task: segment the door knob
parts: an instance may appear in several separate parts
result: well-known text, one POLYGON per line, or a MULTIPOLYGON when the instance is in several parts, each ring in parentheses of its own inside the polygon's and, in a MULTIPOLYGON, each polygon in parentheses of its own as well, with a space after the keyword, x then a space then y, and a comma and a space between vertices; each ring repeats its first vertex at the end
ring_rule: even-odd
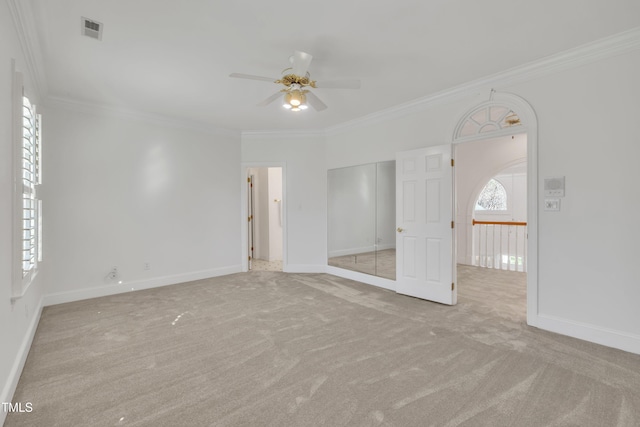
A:
POLYGON ((397 232, 401 233, 405 230, 403 228, 399 227, 397 228, 397 232))

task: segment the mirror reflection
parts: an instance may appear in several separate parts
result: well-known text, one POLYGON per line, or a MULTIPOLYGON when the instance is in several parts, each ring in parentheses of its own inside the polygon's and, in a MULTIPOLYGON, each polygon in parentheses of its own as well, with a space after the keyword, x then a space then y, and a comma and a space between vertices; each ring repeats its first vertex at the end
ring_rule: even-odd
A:
POLYGON ((382 162, 328 170, 328 265, 395 280, 395 270, 396 264, 395 247, 395 161, 382 162))

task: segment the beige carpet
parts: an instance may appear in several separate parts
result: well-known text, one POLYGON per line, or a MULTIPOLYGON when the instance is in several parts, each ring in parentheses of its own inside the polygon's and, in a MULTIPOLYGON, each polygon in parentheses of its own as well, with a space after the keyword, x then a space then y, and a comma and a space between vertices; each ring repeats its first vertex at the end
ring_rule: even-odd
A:
POLYGON ((549 426, 640 426, 640 356, 529 328, 524 323, 524 274, 460 267, 459 304, 449 308, 325 274, 288 274, 277 272, 253 272, 49 307, 45 310, 13 402, 32 402, 34 412, 8 415, 6 426, 549 426))

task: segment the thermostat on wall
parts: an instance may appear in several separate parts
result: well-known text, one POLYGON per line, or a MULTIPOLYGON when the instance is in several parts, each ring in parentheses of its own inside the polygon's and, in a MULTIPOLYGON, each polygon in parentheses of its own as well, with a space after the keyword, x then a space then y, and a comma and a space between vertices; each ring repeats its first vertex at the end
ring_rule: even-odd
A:
POLYGON ((556 177, 552 178, 544 178, 544 197, 565 197, 565 177, 556 177))

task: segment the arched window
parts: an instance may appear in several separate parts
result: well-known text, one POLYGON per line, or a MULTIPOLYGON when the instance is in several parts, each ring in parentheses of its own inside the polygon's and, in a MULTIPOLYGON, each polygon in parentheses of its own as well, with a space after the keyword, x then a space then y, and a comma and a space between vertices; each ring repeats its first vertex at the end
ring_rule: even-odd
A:
POLYGON ((521 126, 521 121, 517 114, 512 110, 506 107, 500 106, 491 106, 487 107, 482 107, 477 109, 470 114, 459 128, 456 135, 457 138, 469 137, 501 130, 513 127, 521 126))
POLYGON ((495 179, 491 179, 485 186, 481 192, 476 202, 475 209, 476 210, 502 211, 507 210, 507 194, 503 185, 495 179))

